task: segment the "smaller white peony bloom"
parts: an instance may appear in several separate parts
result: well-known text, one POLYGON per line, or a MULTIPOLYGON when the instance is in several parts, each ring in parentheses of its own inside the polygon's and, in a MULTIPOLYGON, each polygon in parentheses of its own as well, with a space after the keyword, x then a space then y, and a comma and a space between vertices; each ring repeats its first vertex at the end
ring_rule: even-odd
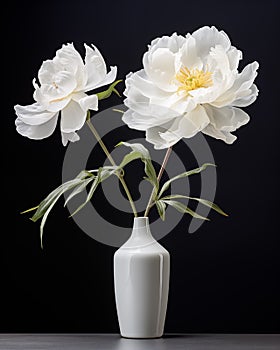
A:
POLYGON ((57 51, 55 57, 51 60, 44 61, 39 71, 38 75, 39 85, 34 78, 33 84, 35 89, 34 96, 35 103, 31 105, 25 106, 15 105, 15 111, 17 116, 16 123, 17 131, 22 135, 34 139, 42 139, 51 135, 54 131, 57 124, 59 113, 61 112, 60 126, 63 146, 69 141, 74 142, 80 139, 76 131, 82 128, 86 120, 87 110, 98 110, 98 99, 96 94, 90 95, 85 94, 89 91, 111 83, 116 79, 117 68, 113 66, 108 74, 105 62, 101 54, 95 46, 90 47, 85 45, 86 54, 84 62, 81 57, 72 44, 67 44, 57 51))
POLYGON ((249 121, 249 115, 238 107, 245 107, 254 102, 258 94, 258 90, 254 82, 257 75, 258 63, 254 62, 248 65, 239 73, 238 66, 243 54, 233 46, 225 32, 205 26, 184 37, 174 33, 171 37, 165 36, 152 41, 143 57, 143 69, 126 76, 125 104, 129 109, 124 113, 123 120, 130 128, 146 131, 146 140, 154 144, 156 149, 162 149, 172 146, 182 138, 190 138, 200 132, 230 144, 237 139, 231 133, 249 121))

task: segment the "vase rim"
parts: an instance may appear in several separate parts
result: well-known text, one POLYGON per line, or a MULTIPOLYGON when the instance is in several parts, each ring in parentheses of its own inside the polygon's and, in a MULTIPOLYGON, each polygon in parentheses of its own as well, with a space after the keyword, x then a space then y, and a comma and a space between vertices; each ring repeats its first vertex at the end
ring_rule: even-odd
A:
POLYGON ((134 228, 146 227, 149 223, 149 218, 147 217, 141 216, 143 217, 134 217, 134 228))

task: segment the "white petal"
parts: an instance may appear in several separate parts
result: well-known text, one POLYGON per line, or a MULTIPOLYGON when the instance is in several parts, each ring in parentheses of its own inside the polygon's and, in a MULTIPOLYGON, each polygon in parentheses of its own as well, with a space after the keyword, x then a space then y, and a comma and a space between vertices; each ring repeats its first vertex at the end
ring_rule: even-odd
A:
POLYGON ((141 112, 138 112, 132 109, 128 109, 124 114, 122 118, 123 122, 127 124, 130 128, 138 130, 146 130, 154 126, 160 125, 171 120, 179 114, 175 112, 163 107, 155 105, 147 104, 146 103, 142 104, 138 103, 136 108, 141 112))
POLYGON ((137 86, 133 85, 128 85, 125 91, 127 97, 128 98, 124 100, 124 104, 128 107, 134 109, 139 112, 139 106, 141 111, 142 105, 146 104, 148 105, 150 101, 150 99, 143 95, 137 88, 137 86))
POLYGON ((57 112, 65 108, 67 105, 71 100, 71 95, 68 96, 60 100, 58 99, 59 100, 50 101, 46 108, 47 108, 48 111, 53 112, 57 112))
POLYGON ((247 92, 248 89, 250 89, 257 75, 257 70, 259 66, 258 62, 254 62, 252 63, 247 65, 243 70, 238 76, 231 90, 236 93, 236 98, 238 98, 244 95, 244 92, 247 92))
POLYGON ((77 87, 80 88, 84 86, 86 78, 86 74, 83 61, 78 51, 75 49, 73 44, 62 45, 62 48, 57 51, 54 59, 53 60, 54 64, 58 67, 54 68, 58 71, 68 71, 74 76, 77 83, 77 87))
POLYGON ((216 129, 221 131, 230 132, 234 131, 243 125, 249 122, 250 119, 247 113, 240 109, 239 108, 231 107, 216 108, 209 105, 204 105, 205 108, 210 120, 210 122, 214 127, 216 129))
POLYGON ((216 45, 216 46, 211 48, 209 54, 207 58, 207 66, 209 71, 212 72, 218 69, 224 77, 230 70, 231 72, 229 60, 226 50, 220 45, 216 45))
POLYGON ((186 39, 185 43, 180 50, 180 54, 181 54, 180 58, 181 64, 189 69, 193 69, 195 68, 201 70, 203 65, 202 60, 198 57, 197 52, 196 45, 196 41, 189 33, 186 37, 186 39))
POLYGON ((213 84, 207 88, 203 87, 190 91, 189 94, 194 97, 197 103, 203 104, 212 102, 215 103, 218 98, 227 90, 233 85, 237 73, 232 71, 230 67, 230 63, 227 54, 224 49, 221 45, 217 45, 216 47, 212 48, 210 53, 207 58, 206 64, 207 70, 211 72, 213 76, 211 76, 213 84))
POLYGON ((115 66, 111 66, 110 69, 109 73, 106 74, 105 78, 95 85, 94 86, 88 85, 87 86, 84 91, 89 91, 93 89, 96 89, 103 86, 110 84, 116 79, 117 71, 117 67, 115 66))
MULTIPOLYGON (((148 76, 154 84, 165 91, 177 91, 177 86, 173 82, 176 71, 175 67, 176 65, 176 55, 167 48, 159 48, 149 56, 149 63, 145 66, 145 70, 148 76)), ((147 52, 144 56, 149 54, 147 52)))
POLYGON ((49 104, 49 103, 51 99, 48 95, 44 94, 41 88, 37 85, 33 94, 33 97, 36 102, 41 105, 46 109, 49 104))
MULTIPOLYGON (((174 33, 170 36, 165 36, 158 38, 154 39, 148 47, 149 47, 149 51, 152 52, 159 48, 168 48, 171 52, 176 53, 178 52, 185 42, 185 38, 181 35, 177 35, 177 33, 174 33)), ((143 61, 144 65, 145 67, 145 63, 143 61)))
POLYGON ((171 95, 170 94, 170 93, 164 91, 156 86, 148 77, 144 69, 143 69, 133 73, 129 73, 126 77, 125 82, 126 88, 123 95, 128 96, 129 94, 129 89, 131 85, 136 86, 139 91, 144 96, 148 98, 153 98, 151 97, 160 98, 165 98, 171 95))
POLYGON ((47 60, 43 62, 38 73, 38 77, 40 84, 52 84, 53 80, 53 75, 54 77, 60 67, 58 69, 58 66, 51 60, 47 60))
POLYGON ((126 81, 126 87, 125 94, 128 98, 124 100, 124 104, 129 108, 138 113, 146 116, 151 117, 151 115, 158 116, 163 119, 157 124, 162 124, 166 120, 170 120, 174 115, 178 115, 178 113, 171 110, 167 107, 158 105, 153 103, 151 104, 152 101, 147 97, 143 95, 141 91, 138 88, 138 84, 134 84, 133 79, 129 79, 134 75, 128 74, 126 81))
MULTIPOLYGON (((187 111, 195 108, 196 103, 194 99, 189 99, 184 92, 168 92, 164 91, 158 87, 149 79, 144 70, 140 70, 135 73, 128 74, 125 81, 126 87, 124 95, 128 97, 126 103, 128 107, 133 108, 133 103, 132 101, 156 105, 175 111, 179 114, 183 114, 187 111)), ((136 110, 141 113, 142 113, 136 106, 136 110)), ((156 114, 160 116, 162 114, 158 113, 156 114)), ((160 108, 160 112, 164 109, 160 108)), ((160 125, 163 121, 159 121, 160 125)))
POLYGON ((85 69, 87 76, 87 80, 85 88, 85 91, 88 91, 97 86, 97 84, 105 79, 107 71, 105 62, 101 54, 98 49, 94 46, 92 45, 94 49, 94 50, 90 47, 87 45, 85 45, 86 52, 85 61, 85 69))
POLYGON ((166 145, 170 146, 175 144, 182 138, 190 138, 196 135, 200 131, 205 128, 205 126, 209 124, 209 119, 206 112, 202 106, 197 106, 193 111, 189 112, 182 116, 174 118, 171 123, 167 123, 159 126, 161 129, 159 133, 160 138, 164 140, 166 145))
POLYGON ((192 33, 192 35, 196 40, 197 54, 199 57, 203 57, 207 55, 210 51, 211 48, 216 46, 217 45, 221 45, 226 51, 230 48, 231 44, 230 40, 225 32, 221 31, 218 31, 213 25, 211 28, 207 26, 205 26, 192 33))
POLYGON ((230 104, 234 105, 234 101, 251 94, 250 90, 255 79, 257 75, 258 63, 254 62, 247 65, 243 70, 237 77, 234 83, 230 89, 229 89, 216 100, 211 103, 217 107, 222 107, 230 104))
POLYGON ((164 98, 151 98, 150 103, 154 104, 155 106, 159 106, 162 108, 164 107, 170 111, 174 111, 177 115, 181 115, 187 112, 192 110, 196 107, 197 103, 196 99, 195 99, 190 96, 186 96, 186 95, 183 90, 180 92, 176 92, 169 95, 168 97, 164 98))
POLYGON ((73 142, 79 141, 80 139, 79 135, 75 132, 67 133, 61 132, 62 140, 63 147, 64 146, 66 146, 68 142, 68 141, 73 142))
POLYGON ((126 124, 127 124, 129 128, 139 130, 148 130, 146 129, 150 126, 149 124, 149 120, 147 117, 147 116, 139 114, 131 109, 129 109, 123 114, 122 119, 122 121, 126 124))
MULTIPOLYGON (((197 128, 197 132, 203 129, 210 121, 206 112, 203 106, 199 105, 195 108, 195 109, 185 114, 187 115, 183 116, 190 121, 191 121, 193 125, 197 128)), ((182 135, 185 137, 191 137, 188 132, 185 134, 182 135)))
POLYGON ((197 104, 202 104, 209 103, 216 100, 219 95, 220 95, 220 91, 223 87, 223 85, 215 84, 214 82, 213 86, 212 86, 205 88, 203 87, 195 89, 196 90, 189 91, 189 98, 190 98, 194 99, 197 104))
POLYGON ((81 129, 84 124, 86 120, 86 111, 83 110, 77 102, 73 101, 72 101, 62 110, 61 115, 61 131, 65 133, 69 133, 81 129))
POLYGON ((52 96, 49 96, 48 91, 43 91, 46 89, 37 88, 34 92, 33 97, 34 95, 34 100, 38 102, 38 104, 42 105, 47 111, 52 112, 57 112, 64 108, 69 102, 71 99, 71 94, 70 94, 65 97, 55 99, 54 100, 52 96))
POLYGON ((77 86, 77 82, 75 78, 72 73, 65 71, 61 71, 56 74, 53 78, 52 84, 42 84, 40 88, 36 89, 34 95, 34 99, 38 102, 45 105, 48 102, 55 101, 63 99, 73 92, 77 86))
POLYGON ((170 133, 170 131, 168 136, 167 134, 168 130, 173 127, 173 129, 176 129, 179 121, 180 121, 180 118, 176 118, 171 121, 167 123, 147 129, 146 134, 146 140, 151 143, 153 144, 155 149, 164 149, 172 146, 178 142, 181 138, 181 136, 177 133, 170 133))
MULTIPOLYGON (((163 106, 169 110, 175 110, 179 115, 195 107, 195 101, 190 101, 190 99, 186 98, 186 94, 183 92, 178 93, 177 90, 175 93, 169 92, 164 91, 158 87, 149 79, 144 70, 140 70, 135 73, 131 73, 127 75, 125 82, 126 86, 124 93, 128 98, 125 103, 129 108, 134 108, 134 104, 133 102, 141 103, 141 110, 144 103, 151 104, 155 106, 159 106, 161 112, 163 111, 163 106)), ((139 113, 142 113, 137 106, 135 108, 139 113)), ((160 116, 161 113, 155 113, 160 116)), ((159 123, 163 123, 160 120, 159 123)), ((165 110, 164 114, 167 112, 165 110)))
POLYGON ((216 139, 220 139, 224 141, 224 142, 228 144, 232 144, 237 138, 237 137, 228 132, 222 131, 215 129, 213 125, 209 124, 201 132, 216 139))
POLYGON ((235 46, 231 46, 231 47, 227 52, 228 59, 230 64, 230 69, 233 70, 237 70, 239 63, 239 62, 242 58, 242 52, 234 47, 235 46))
POLYGON ((168 129, 165 133, 161 135, 162 138, 170 142, 173 142, 170 140, 177 140, 183 137, 186 138, 190 138, 194 136, 206 126, 210 122, 205 110, 202 106, 198 105, 194 110, 185 114, 181 117, 174 119, 174 123, 168 129))
POLYGON ((168 147, 172 146, 179 141, 182 137, 182 132, 181 134, 182 128, 182 123, 184 119, 184 117, 173 118, 171 125, 170 123, 162 125, 161 127, 162 131, 160 131, 160 137, 167 143, 168 147))
POLYGON ((40 104, 36 103, 33 103, 35 104, 25 106, 17 105, 14 107, 16 114, 22 122, 23 122, 30 125, 38 125, 43 124, 47 122, 54 117, 55 113, 44 110, 44 109, 40 104))
POLYGON ((232 102, 231 105, 233 105, 237 107, 244 107, 248 106, 253 103, 256 99, 258 95, 258 91, 259 91, 256 85, 254 84, 253 84, 250 89, 248 95, 237 99, 232 102))
POLYGON ((155 149, 163 149, 168 148, 170 147, 169 143, 165 140, 161 138, 160 134, 161 130, 161 128, 157 126, 158 127, 154 127, 147 129, 146 134, 146 141, 153 144, 155 149))
POLYGON ((86 96, 77 101, 80 105, 83 110, 83 111, 87 112, 89 110, 93 110, 97 111, 98 109, 98 99, 97 95, 89 95, 91 96, 86 96))
POLYGON ((50 120, 42 124, 38 125, 32 125, 24 123, 20 118, 17 118, 15 122, 16 126, 16 129, 18 133, 31 139, 35 139, 37 140, 45 138, 51 135, 54 131, 57 123, 58 113, 57 113, 53 115, 53 116, 50 120))

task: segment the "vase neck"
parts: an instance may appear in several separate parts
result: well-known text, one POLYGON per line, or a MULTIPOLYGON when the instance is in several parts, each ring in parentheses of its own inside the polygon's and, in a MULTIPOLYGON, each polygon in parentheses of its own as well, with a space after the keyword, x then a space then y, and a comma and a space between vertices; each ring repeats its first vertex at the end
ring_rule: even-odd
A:
POLYGON ((149 221, 148 217, 136 217, 138 218, 134 218, 134 222, 132 231, 131 238, 135 239, 144 240, 149 240, 153 239, 153 238, 150 231, 149 221))
POLYGON ((147 227, 148 225, 149 227, 149 218, 147 217, 135 217, 134 220, 133 229, 142 229, 147 227))

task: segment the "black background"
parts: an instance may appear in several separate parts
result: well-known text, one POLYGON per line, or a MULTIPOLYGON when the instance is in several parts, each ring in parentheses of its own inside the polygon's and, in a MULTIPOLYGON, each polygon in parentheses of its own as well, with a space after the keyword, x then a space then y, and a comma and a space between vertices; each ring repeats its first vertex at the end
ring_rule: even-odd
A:
MULTIPOLYGON (((50 1, 44 2, 10 2, 3 11, 9 25, 2 25, 2 88, 6 91, 4 99, 5 110, 1 117, 2 157, 4 161, 2 187, 1 268, 1 289, 0 332, 119 332, 113 292, 112 259, 116 249, 97 242, 81 232, 68 215, 61 202, 50 216, 46 227, 44 251, 40 249, 38 224, 34 224, 18 212, 36 204, 61 181, 61 168, 65 151, 61 144, 59 130, 51 138, 38 142, 21 137, 15 132, 13 104, 19 103, 23 105, 32 103, 33 88, 31 82, 36 75, 43 60, 53 57, 55 52, 64 43, 73 42, 82 54, 83 42, 96 44, 109 64, 118 66, 118 78, 124 78, 127 73, 141 68, 141 58, 152 38, 175 32, 185 34, 205 25, 214 25, 228 33, 234 45, 243 50, 244 56, 241 66, 256 60, 260 63, 259 75, 256 81, 260 91, 259 100, 245 110, 251 115, 251 122, 237 132, 238 140, 231 146, 208 138, 218 169, 218 187, 215 201, 231 214, 227 219, 214 213, 210 214, 211 222, 204 224, 194 236, 186 233, 190 218, 186 217, 161 243, 169 250, 172 260, 170 294, 165 331, 170 332, 213 332, 278 333, 280 329, 279 246, 280 242, 278 225, 279 207, 279 55, 278 6, 276 0, 259 1, 138 1, 50 1)), ((101 109, 121 102, 116 96, 102 104, 101 109)), ((196 165, 184 158, 188 168, 196 165)), ((181 147, 179 143, 174 150, 180 153, 181 147)), ((119 221, 131 219, 118 217, 119 221)), ((126 129, 128 139, 131 132, 126 129)))

